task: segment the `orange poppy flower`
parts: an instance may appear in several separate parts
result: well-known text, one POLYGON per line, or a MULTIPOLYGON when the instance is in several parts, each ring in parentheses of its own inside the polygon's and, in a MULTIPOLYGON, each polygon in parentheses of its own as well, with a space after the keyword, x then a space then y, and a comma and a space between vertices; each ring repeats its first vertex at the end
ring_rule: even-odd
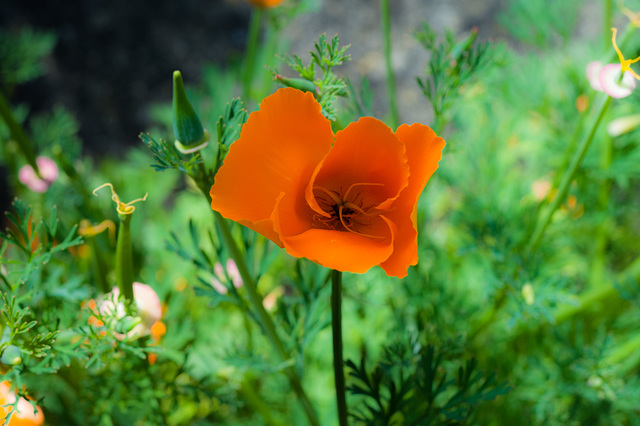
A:
POLYGON ((255 6, 259 7, 266 8, 274 7, 280 4, 284 0, 247 0, 255 6))
POLYGON ((4 407, 7 404, 13 404, 16 400, 16 394, 11 390, 10 381, 2 381, 0 384, 0 424, 10 426, 39 426, 44 424, 44 415, 41 408, 37 406, 37 412, 34 413, 33 406, 25 399, 21 397, 18 402, 16 411, 12 416, 9 422, 7 424, 6 419, 13 409, 13 406, 4 407))
POLYGON ((334 135, 329 120, 322 115, 320 106, 311 94, 285 87, 263 100, 260 110, 251 114, 238 139, 231 147, 211 189, 212 208, 228 218, 236 221, 262 234, 296 257, 305 257, 328 268, 362 274, 375 265, 380 265, 389 276, 405 277, 409 266, 417 264, 416 206, 420 195, 429 178, 437 168, 445 141, 423 124, 401 125, 395 133, 381 121, 370 117, 363 118, 334 135))

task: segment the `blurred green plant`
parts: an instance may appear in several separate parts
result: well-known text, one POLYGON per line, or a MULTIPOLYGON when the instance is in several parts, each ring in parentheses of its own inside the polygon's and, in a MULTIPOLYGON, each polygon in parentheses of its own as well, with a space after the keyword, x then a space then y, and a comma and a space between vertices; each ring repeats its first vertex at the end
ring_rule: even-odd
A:
POLYGON ((435 121, 432 127, 437 132, 441 132, 444 126, 450 119, 450 110, 452 106, 458 99, 462 86, 472 83, 480 74, 490 66, 497 66, 495 48, 491 50, 489 42, 477 42, 477 28, 473 28, 468 36, 458 40, 453 32, 446 30, 443 40, 439 40, 437 34, 424 22, 422 30, 416 32, 415 36, 420 43, 430 54, 426 78, 415 78, 418 84, 426 98, 430 101, 434 111, 435 121))
POLYGON ((444 424, 468 421, 476 405, 484 401, 489 401, 509 392, 510 388, 506 383, 496 383, 495 373, 485 377, 477 368, 477 360, 473 357, 458 368, 454 378, 447 379, 447 371, 452 369, 443 367, 445 353, 431 345, 423 346, 416 341, 409 345, 394 345, 384 348, 382 358, 376 365, 372 372, 368 371, 364 354, 361 358, 359 365, 350 360, 345 363, 356 382, 348 388, 352 394, 364 396, 361 406, 352 413, 352 417, 360 424, 373 425, 403 424, 408 425, 444 424))
POLYGON ((280 76, 276 69, 273 72, 275 79, 284 85, 306 91, 311 91, 322 107, 322 114, 330 120, 336 121, 336 110, 334 104, 339 97, 344 97, 348 95, 346 83, 334 73, 332 69, 351 59, 347 52, 349 45, 340 47, 339 36, 335 36, 328 42, 326 35, 322 33, 314 44, 315 50, 309 51, 312 60, 305 66, 303 60, 296 54, 280 56, 282 60, 294 71, 299 74, 300 79, 291 79, 280 76), (321 70, 321 75, 316 76, 316 69, 321 70))

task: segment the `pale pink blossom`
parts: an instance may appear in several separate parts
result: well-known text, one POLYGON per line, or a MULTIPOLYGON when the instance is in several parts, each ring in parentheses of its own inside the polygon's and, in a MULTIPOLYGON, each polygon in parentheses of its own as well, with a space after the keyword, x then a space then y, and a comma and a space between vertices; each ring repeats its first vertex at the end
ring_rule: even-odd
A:
POLYGON ((549 193, 551 189, 551 185, 550 181, 546 178, 542 178, 535 181, 531 184, 531 190, 534 196, 537 201, 541 201, 546 198, 549 193))
POLYGON ((32 191, 41 193, 46 192, 53 182, 57 180, 59 173, 56 163, 48 157, 40 156, 35 159, 39 170, 40 176, 39 178, 31 165, 26 165, 20 168, 18 175, 19 180, 32 191))
POLYGON ((213 288, 219 293, 223 295, 227 295, 228 290, 224 283, 231 281, 235 288, 241 288, 244 284, 236 264, 232 259, 228 259, 226 263, 226 268, 219 262, 214 265, 214 272, 215 276, 211 278, 210 283, 213 288))
POLYGON ((588 82, 593 89, 605 93, 614 98, 623 98, 630 95, 634 90, 636 85, 635 80, 631 72, 625 71, 621 79, 621 64, 603 64, 599 61, 591 61, 586 68, 586 74, 588 82))
POLYGON ((613 98, 623 98, 628 96, 632 93, 636 86, 635 80, 633 76, 629 71, 625 71, 621 79, 621 64, 609 64, 604 66, 600 72, 599 81, 603 91, 613 98))
POLYGON ((597 91, 603 91, 599 78, 600 78, 600 73, 603 67, 602 62, 598 61, 592 61, 587 65, 586 69, 586 73, 587 79, 592 88, 597 91))
MULTIPOLYGON (((134 299, 137 309, 137 314, 139 321, 127 334, 128 337, 141 337, 149 334, 153 324, 160 320, 162 316, 162 304, 156 292, 148 285, 137 282, 133 282, 133 289, 134 299)), ((120 295, 120 289, 116 287, 105 296, 104 300, 100 303, 99 310, 103 315, 108 314, 114 315, 119 319, 126 317, 126 311, 123 301, 118 300, 120 295)))

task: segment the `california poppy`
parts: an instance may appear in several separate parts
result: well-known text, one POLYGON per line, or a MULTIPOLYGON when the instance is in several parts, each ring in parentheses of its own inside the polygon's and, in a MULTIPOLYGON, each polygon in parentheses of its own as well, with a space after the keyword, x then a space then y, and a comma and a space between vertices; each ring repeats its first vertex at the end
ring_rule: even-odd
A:
POLYGON ((18 401, 15 412, 7 424, 6 419, 14 409, 12 405, 6 406, 9 404, 14 404, 17 396, 11 389, 10 381, 2 381, 0 384, 0 424, 11 426, 39 426, 44 424, 44 416, 41 408, 36 406, 38 412, 34 412, 33 406, 25 398, 21 397, 18 401))
POLYGON ((274 7, 280 4, 283 0, 249 0, 249 2, 256 6, 264 8, 267 8, 274 7))
POLYGON ((420 195, 429 178, 437 168, 445 141, 423 124, 401 125, 394 135, 390 128, 376 118, 364 117, 334 135, 329 120, 322 115, 320 106, 311 94, 285 87, 263 100, 260 110, 250 114, 238 140, 232 144, 211 188, 212 208, 228 218, 236 221, 262 234, 296 257, 305 257, 328 268, 362 274, 375 265, 380 265, 389 276, 405 277, 409 266, 417 263, 416 207, 420 195))

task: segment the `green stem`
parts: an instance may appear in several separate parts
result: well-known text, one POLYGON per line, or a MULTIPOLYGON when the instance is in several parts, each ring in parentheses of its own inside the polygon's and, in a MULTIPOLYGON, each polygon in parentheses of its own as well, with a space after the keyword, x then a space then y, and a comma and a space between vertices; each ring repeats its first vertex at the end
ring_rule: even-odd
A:
POLYGON ((253 7, 249 27, 247 44, 245 54, 243 80, 243 97, 245 102, 249 102, 252 91, 252 84, 256 58, 258 41, 259 41, 261 23, 262 23, 263 10, 259 7, 253 7))
POLYGON ((342 291, 342 276, 341 271, 333 270, 331 274, 332 286, 331 301, 332 323, 333 347, 333 363, 338 414, 339 426, 347 426, 347 410, 345 390, 344 365, 343 356, 342 333, 341 307, 342 291))
MULTIPOLYGON (((277 354, 281 361, 287 361, 291 358, 287 353, 281 340, 277 334, 274 323, 262 304, 263 298, 259 293, 251 275, 245 263, 245 260, 236 242, 226 221, 218 212, 213 211, 215 219, 218 224, 227 247, 229 249, 244 283, 244 287, 247 291, 252 306, 257 313, 261 327, 277 354)), ((292 366, 288 366, 284 370, 292 387, 297 395, 303 407, 308 420, 311 425, 319 425, 317 415, 301 384, 300 380, 295 370, 292 366)))
POLYGON ((556 323, 560 323, 584 311, 595 303, 605 301, 617 295, 616 283, 624 281, 629 279, 636 280, 640 279, 640 256, 636 260, 611 281, 604 285, 585 292, 579 296, 577 304, 567 305, 563 305, 557 309, 553 316, 556 323))
POLYGON ((617 371, 619 372, 620 376, 624 376, 629 373, 629 371, 635 368, 640 360, 640 335, 635 335, 625 342, 617 346, 615 350, 610 353, 611 354, 601 361, 601 365, 605 368, 609 368, 618 365, 617 371))
POLYGON ((612 0, 604 0, 603 13, 603 22, 604 44, 605 50, 611 47, 610 33, 609 30, 612 25, 612 0))
MULTIPOLYGON (((603 281, 606 265, 606 249, 609 231, 608 221, 604 221, 602 225, 598 227, 597 234, 595 240, 595 251, 590 274, 591 284, 594 285, 603 281)), ((610 179, 604 177, 600 184, 598 202, 598 209, 601 214, 605 214, 609 206, 609 195, 611 184, 610 179)), ((613 152, 613 147, 612 138, 608 135, 603 139, 603 143, 600 160, 600 166, 601 170, 606 172, 611 164, 613 152)))
POLYGON ((383 48, 385 60, 387 86, 389 102, 391 127, 395 130, 399 124, 399 116, 396 98, 396 87, 391 58, 391 21, 390 4, 389 0, 380 0, 381 14, 381 23, 383 35, 383 48))
POLYGON ((116 281, 122 295, 128 300, 133 300, 133 258, 131 242, 130 228, 131 214, 120 215, 120 223, 116 246, 116 257, 115 261, 116 281))
POLYGON ((16 141, 20 149, 28 162, 39 177, 40 175, 36 160, 35 150, 31 142, 26 135, 21 125, 16 122, 10 109, 9 105, 1 91, 0 93, 0 115, 9 129, 11 137, 16 141))
POLYGON ((595 135, 597 129, 611 103, 612 98, 608 96, 604 95, 606 98, 602 103, 597 117, 588 135, 583 141, 574 155, 568 169, 565 173, 562 179, 555 197, 550 206, 547 208, 543 219, 539 221, 529 241, 526 252, 533 252, 538 246, 547 227, 551 221, 553 215, 563 202, 566 196, 571 183, 595 135))
MULTIPOLYGON (((636 281, 640 279, 640 255, 634 261, 621 272, 615 276, 613 280, 588 290, 577 296, 577 301, 570 304, 560 305, 552 314, 553 320, 551 323, 556 326, 586 311, 596 303, 607 304, 612 303, 618 297, 617 283, 632 280, 636 281)), ((523 334, 527 333, 531 334, 536 332, 540 328, 546 324, 541 322, 531 327, 521 327, 512 335, 512 339, 517 338, 523 334)))
MULTIPOLYGON (((272 69, 274 66, 277 59, 277 55, 279 46, 280 30, 277 26, 273 24, 271 20, 267 19, 265 23, 265 28, 264 39, 261 50, 264 52, 265 64, 264 64, 267 69, 272 69)), ((274 82, 273 75, 269 72, 264 72, 261 85, 261 91, 259 94, 259 99, 261 99, 269 93, 274 82)))

